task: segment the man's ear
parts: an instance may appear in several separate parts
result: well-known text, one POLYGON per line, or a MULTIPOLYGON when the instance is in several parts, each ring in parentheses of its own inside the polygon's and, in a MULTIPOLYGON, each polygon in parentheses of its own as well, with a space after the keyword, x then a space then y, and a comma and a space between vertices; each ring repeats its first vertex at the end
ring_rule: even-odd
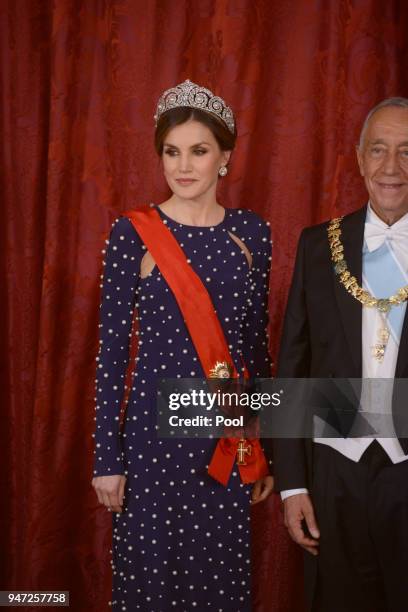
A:
POLYGON ((357 159, 360 171, 361 176, 365 176, 364 175, 363 156, 361 148, 359 144, 355 147, 357 159))

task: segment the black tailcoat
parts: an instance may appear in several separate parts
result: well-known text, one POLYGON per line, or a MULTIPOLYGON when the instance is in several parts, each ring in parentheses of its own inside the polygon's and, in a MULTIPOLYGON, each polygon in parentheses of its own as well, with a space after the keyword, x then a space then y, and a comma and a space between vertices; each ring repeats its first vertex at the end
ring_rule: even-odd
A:
MULTIPOLYGON (((328 223, 324 223, 304 230, 300 236, 292 282, 288 299, 278 364, 278 377, 295 378, 362 378, 362 306, 340 283, 333 269, 327 232, 328 223)), ((276 490, 282 490, 307 487, 311 492, 313 485, 313 445, 311 440, 301 439, 274 439, 274 467, 276 490)), ((362 258, 365 220, 367 208, 366 206, 344 217, 341 225, 345 259, 351 274, 356 277, 360 286, 362 281, 362 258)), ((408 378, 408 311, 407 307, 399 348, 395 377, 408 378)), ((305 552, 305 571, 306 591, 310 605, 313 598, 316 575, 316 558, 305 552)), ((404 405, 395 410, 395 396, 393 406, 395 423, 399 410, 408 410, 404 405)), ((408 454, 408 439, 399 439, 404 451, 408 454)))

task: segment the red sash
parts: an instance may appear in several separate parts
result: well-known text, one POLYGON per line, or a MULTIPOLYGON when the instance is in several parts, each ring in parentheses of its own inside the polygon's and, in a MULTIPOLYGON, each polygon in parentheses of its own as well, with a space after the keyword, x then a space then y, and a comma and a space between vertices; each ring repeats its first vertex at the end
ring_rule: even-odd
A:
MULTIPOLYGON (((174 295, 182 314, 204 371, 207 378, 235 378, 239 376, 228 348, 224 333, 207 290, 199 277, 190 266, 182 249, 171 232, 162 221, 156 209, 151 206, 138 210, 129 211, 124 214, 132 223, 174 295)), ((254 482, 270 473, 258 438, 220 438, 208 468, 208 473, 226 487, 236 458, 241 480, 245 483, 254 482)))

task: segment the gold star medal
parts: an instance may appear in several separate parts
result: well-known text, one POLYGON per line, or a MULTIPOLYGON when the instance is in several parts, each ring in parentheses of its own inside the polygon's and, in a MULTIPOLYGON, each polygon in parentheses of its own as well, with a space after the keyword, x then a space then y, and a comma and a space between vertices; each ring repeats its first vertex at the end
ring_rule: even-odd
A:
POLYGON ((212 378, 230 378, 232 377, 233 371, 231 365, 225 361, 223 362, 219 362, 217 361, 214 367, 210 370, 210 374, 209 377, 212 378))

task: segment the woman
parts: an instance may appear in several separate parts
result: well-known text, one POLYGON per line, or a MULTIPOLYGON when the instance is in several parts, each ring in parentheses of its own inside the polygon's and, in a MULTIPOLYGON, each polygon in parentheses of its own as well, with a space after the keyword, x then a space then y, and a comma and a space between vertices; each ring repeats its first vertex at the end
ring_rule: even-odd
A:
MULTIPOLYGON (((162 95, 157 106, 155 143, 172 196, 167 201, 151 207, 147 214, 157 229, 150 232, 151 243, 146 240, 139 211, 115 220, 106 251, 100 317, 100 346, 97 373, 96 457, 93 484, 100 502, 113 511, 113 609, 153 611, 209 610, 250 611, 249 505, 250 489, 241 482, 236 464, 225 487, 209 474, 216 443, 209 439, 161 439, 156 436, 156 377, 208 377, 191 328, 186 326, 187 314, 182 311, 176 292, 168 287, 173 270, 171 249, 181 247, 189 268, 209 300, 221 326, 236 375, 242 375, 246 366, 251 376, 269 376, 270 366, 266 336, 270 254, 269 227, 249 210, 225 210, 215 199, 219 176, 225 176, 236 137, 234 118, 231 110, 208 90, 187 81, 162 95), (126 411, 123 430, 119 432, 119 414, 124 388, 133 313, 137 308, 139 343, 134 377, 126 411), (164 259, 157 265, 155 252, 162 243, 160 231, 169 242, 164 259), (163 274, 167 258, 169 271, 163 274)), ((259 503, 271 493, 273 478, 262 471, 252 490, 252 503, 259 503)))

